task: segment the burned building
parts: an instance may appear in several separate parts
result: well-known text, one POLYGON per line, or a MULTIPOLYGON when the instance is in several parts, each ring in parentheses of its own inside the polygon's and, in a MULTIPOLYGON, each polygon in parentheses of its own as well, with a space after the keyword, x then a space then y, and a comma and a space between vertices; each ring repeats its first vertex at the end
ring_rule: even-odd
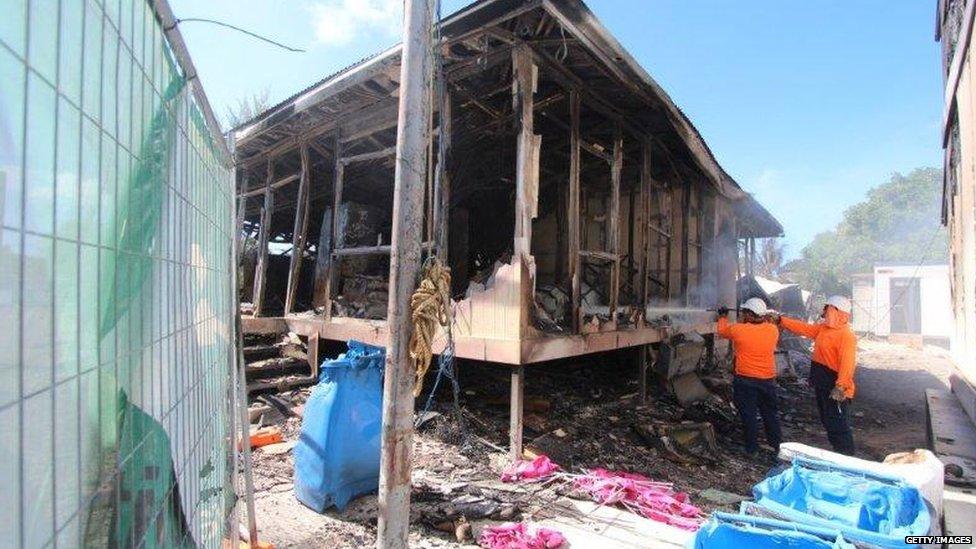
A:
MULTIPOLYGON (((744 240, 781 235, 782 227, 723 170, 694 126, 662 89, 579 1, 482 0, 444 19, 437 28, 438 88, 431 133, 423 242, 426 253, 443 256, 451 268, 455 301, 452 331, 458 357, 514 365, 513 389, 519 390, 521 367, 530 363, 656 343, 675 330, 709 332, 714 328, 704 308, 735 303, 738 247, 744 240), (662 315, 683 313, 685 323, 668 326, 662 315)), ((400 51, 396 46, 327 77, 263 113, 235 132, 240 230, 244 239, 242 299, 252 304, 242 322, 246 332, 292 331, 307 337, 385 344, 400 51)))

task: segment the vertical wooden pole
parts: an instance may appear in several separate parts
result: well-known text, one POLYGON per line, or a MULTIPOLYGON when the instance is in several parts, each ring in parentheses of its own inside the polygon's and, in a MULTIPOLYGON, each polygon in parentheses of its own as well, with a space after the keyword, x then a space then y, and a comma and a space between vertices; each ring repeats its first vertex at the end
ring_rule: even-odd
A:
POLYGON ((319 358, 319 350, 320 336, 318 331, 314 331, 308 338, 307 349, 307 360, 310 370, 311 375, 316 378, 318 377, 320 363, 319 358))
MULTIPOLYGON (((518 266, 517 281, 520 294, 519 334, 525 334, 529 326, 529 312, 533 302, 533 282, 530 275, 532 221, 537 212, 538 184, 538 165, 539 137, 534 134, 534 97, 537 73, 529 47, 521 43, 512 50, 513 86, 512 91, 513 111, 516 115, 517 125, 516 165, 515 227, 513 245, 518 266)), ((515 366, 512 373, 511 398, 510 449, 513 459, 520 459, 522 451, 523 383, 524 370, 522 366, 515 366)))
POLYGON ((691 192, 691 182, 684 186, 682 195, 681 228, 681 256, 680 289, 681 301, 686 307, 688 304, 688 289, 689 267, 690 263, 689 259, 689 216, 691 192))
POLYGON ((673 286, 674 278, 672 275, 673 263, 673 249, 674 243, 675 225, 673 217, 673 187, 670 185, 662 189, 660 206, 662 215, 661 222, 661 227, 667 227, 670 235, 666 240, 665 245, 665 281, 667 302, 670 303, 673 296, 674 290, 673 286))
POLYGON ((534 154, 536 137, 534 133, 534 114, 533 110, 536 66, 532 63, 531 51, 527 46, 521 45, 513 49, 513 108, 518 120, 518 126, 516 168, 516 199, 515 240, 514 244, 516 255, 528 256, 531 252, 531 238, 532 220, 535 215, 536 202, 534 182, 537 171, 537 159, 534 154))
POLYGON ((261 212, 258 245, 258 252, 252 300, 254 309, 253 316, 261 316, 263 312, 267 265, 268 265, 268 246, 270 235, 272 215, 274 204, 274 197, 271 185, 274 174, 272 158, 267 161, 267 173, 263 207, 261 212))
POLYGON ((240 298, 240 294, 243 288, 242 287, 241 277, 237 276, 241 268, 241 256, 245 248, 247 241, 243 233, 243 225, 246 214, 247 196, 241 195, 237 200, 237 210, 235 220, 235 243, 236 249, 235 262, 233 266, 235 270, 235 282, 233 290, 238 298, 240 298))
POLYGON ((619 298, 621 271, 620 248, 620 230, 619 226, 620 208, 620 190, 623 161, 623 138, 621 128, 618 122, 615 127, 614 133, 613 154, 611 166, 611 190, 609 216, 609 228, 608 251, 616 256, 611 267, 611 284, 609 306, 609 314, 611 321, 615 324, 619 298))
POLYGON ((340 246, 339 219, 339 212, 342 200, 344 172, 344 166, 342 159, 341 133, 338 124, 335 134, 334 152, 335 156, 333 184, 333 199, 331 223, 331 233, 329 253, 328 271, 325 283, 324 297, 325 305, 324 317, 328 320, 332 318, 332 297, 335 287, 338 283, 341 258, 333 253, 340 246))
POLYGON ((306 246, 308 222, 308 209, 310 181, 310 165, 308 155, 308 143, 302 143, 300 148, 301 168, 301 173, 296 201, 296 211, 293 229, 292 250, 287 283, 284 316, 288 315, 293 311, 296 294, 301 272, 304 251, 306 246))
POLYGON ((639 264, 639 277, 640 283, 639 292, 641 313, 645 312, 648 301, 648 264, 650 260, 650 248, 651 234, 648 226, 651 221, 651 146, 649 140, 643 139, 641 147, 641 159, 640 182, 641 197, 640 206, 642 212, 639 235, 641 239, 641 247, 642 258, 639 264))
POLYGON ((450 174, 448 170, 452 143, 452 97, 444 81, 444 88, 440 108, 440 124, 438 142, 438 152, 434 186, 434 235, 438 258, 447 265, 449 255, 450 197, 450 174))
POLYGON ((413 362, 409 353, 409 342, 412 331, 410 301, 418 281, 421 257, 421 235, 423 230, 425 181, 428 168, 426 152, 430 135, 432 10, 427 0, 404 0, 404 36, 402 53, 394 186, 393 214, 387 323, 389 331, 384 380, 380 479, 379 486, 377 546, 382 549, 399 549, 408 547, 409 513, 414 400, 413 391, 415 374, 413 362))
POLYGON ((519 365, 512 367, 511 375, 510 418, 510 456, 513 462, 522 458, 523 447, 523 418, 524 396, 524 366, 519 365))
MULTIPOLYGON (((327 310, 331 308, 328 298, 332 243, 333 239, 332 230, 332 222, 333 212, 330 207, 323 208, 316 250, 317 250, 315 265, 312 305, 314 308, 323 307, 327 310)), ((323 158, 327 158, 320 147, 315 148, 323 158)), ((331 156, 338 156, 335 148, 331 156)), ((327 311, 324 316, 328 317, 327 311)))
POLYGON ((573 332, 578 333, 580 329, 580 266, 579 261, 580 239, 580 128, 579 124, 580 112, 580 97, 578 91, 571 91, 570 96, 570 157, 569 180, 568 219, 568 272, 571 283, 572 300, 571 304, 572 324, 573 332))

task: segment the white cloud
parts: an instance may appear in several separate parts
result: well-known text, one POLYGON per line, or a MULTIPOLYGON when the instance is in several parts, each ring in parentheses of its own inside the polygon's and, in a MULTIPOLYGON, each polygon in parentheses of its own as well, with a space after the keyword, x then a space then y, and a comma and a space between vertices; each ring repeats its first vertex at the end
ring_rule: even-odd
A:
POLYGON ((757 193, 767 193, 776 190, 780 184, 782 179, 782 173, 780 170, 772 168, 764 168, 754 182, 752 188, 746 188, 747 191, 757 193))
POLYGON ((312 21, 317 40, 322 43, 330 45, 344 45, 361 36, 368 33, 375 37, 390 39, 399 37, 402 24, 403 0, 323 0, 311 4, 312 21))

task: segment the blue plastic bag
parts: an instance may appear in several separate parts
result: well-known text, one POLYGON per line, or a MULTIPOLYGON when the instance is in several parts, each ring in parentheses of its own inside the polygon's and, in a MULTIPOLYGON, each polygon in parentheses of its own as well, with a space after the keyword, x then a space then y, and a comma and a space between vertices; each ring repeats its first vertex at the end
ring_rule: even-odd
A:
POLYGON ((804 549, 853 549, 854 546, 847 541, 835 530, 791 523, 772 519, 715 512, 702 526, 687 544, 687 549, 737 549, 749 547, 804 549))
POLYGON ((385 349, 350 340, 347 353, 323 363, 319 382, 312 391, 304 407, 300 437, 294 449, 294 486, 296 497, 305 505, 319 513, 334 505, 342 512, 351 499, 376 490, 379 482, 381 439, 383 375, 385 349))
MULTIPOLYGON (((765 479, 754 487, 755 504, 781 519, 816 526, 840 529, 846 539, 855 542, 861 541, 884 547, 903 547, 905 536, 927 535, 930 528, 930 516, 918 489, 897 478, 840 466, 830 463, 797 458, 793 461, 793 466, 778 475, 765 479)), ((742 509, 749 513, 748 505, 742 509)))

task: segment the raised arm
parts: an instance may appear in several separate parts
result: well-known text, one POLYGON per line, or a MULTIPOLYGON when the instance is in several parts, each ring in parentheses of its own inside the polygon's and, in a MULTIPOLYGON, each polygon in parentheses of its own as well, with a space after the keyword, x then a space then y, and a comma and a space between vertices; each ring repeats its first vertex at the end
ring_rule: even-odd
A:
POLYGON ((822 324, 811 324, 784 316, 780 317, 780 325, 786 329, 796 334, 812 339, 816 338, 822 328, 822 324))
POLYGON ((733 339, 734 335, 733 324, 729 322, 725 316, 720 316, 717 321, 716 332, 718 336, 728 339, 733 339))
POLYGON ((853 398, 855 390, 854 380, 853 379, 856 362, 856 338, 853 333, 848 333, 843 340, 840 352, 840 362, 837 379, 835 385, 844 391, 846 398, 853 398))

